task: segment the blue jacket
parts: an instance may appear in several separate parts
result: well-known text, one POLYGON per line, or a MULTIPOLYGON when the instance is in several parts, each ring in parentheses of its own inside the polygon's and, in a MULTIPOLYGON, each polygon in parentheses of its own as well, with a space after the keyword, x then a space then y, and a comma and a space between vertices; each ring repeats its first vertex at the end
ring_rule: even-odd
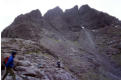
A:
POLYGON ((13 68, 14 64, 14 59, 13 55, 11 55, 8 60, 6 64, 4 65, 7 67, 13 68))

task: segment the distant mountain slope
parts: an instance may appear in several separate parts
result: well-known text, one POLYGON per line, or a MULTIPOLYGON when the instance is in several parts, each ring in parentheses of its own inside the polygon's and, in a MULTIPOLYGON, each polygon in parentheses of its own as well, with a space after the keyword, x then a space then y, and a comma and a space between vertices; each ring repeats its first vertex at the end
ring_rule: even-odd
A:
POLYGON ((2 37, 8 37, 28 39, 34 39, 38 40, 43 36, 41 36, 41 32, 46 33, 41 29, 47 29, 56 31, 60 34, 64 34, 62 35, 72 40, 75 40, 78 36, 78 32, 80 32, 81 28, 81 26, 84 26, 90 29, 102 28, 106 26, 117 25, 121 25, 121 22, 116 18, 108 15, 108 14, 101 12, 89 7, 88 5, 84 5, 78 9, 78 6, 73 7, 75 8, 69 9, 64 12, 58 7, 55 8, 50 10, 43 16, 42 16, 40 11, 39 10, 35 10, 29 13, 22 15, 24 14, 19 15, 10 26, 7 27, 2 33, 2 37), (39 32, 40 34, 38 34, 39 32))

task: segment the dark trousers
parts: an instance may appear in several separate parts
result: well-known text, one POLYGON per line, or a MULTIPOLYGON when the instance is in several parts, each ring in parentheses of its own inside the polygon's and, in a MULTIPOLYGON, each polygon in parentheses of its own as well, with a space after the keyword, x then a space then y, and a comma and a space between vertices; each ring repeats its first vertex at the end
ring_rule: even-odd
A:
POLYGON ((13 80, 16 80, 16 77, 12 68, 8 67, 5 68, 5 73, 3 75, 2 80, 4 80, 7 76, 9 72, 11 76, 12 76, 13 80))

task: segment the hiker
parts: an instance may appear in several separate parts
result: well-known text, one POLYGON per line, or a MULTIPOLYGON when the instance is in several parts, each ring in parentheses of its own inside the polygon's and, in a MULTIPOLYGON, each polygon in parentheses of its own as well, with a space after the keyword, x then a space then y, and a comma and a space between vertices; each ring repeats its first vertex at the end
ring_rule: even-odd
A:
POLYGON ((62 64, 60 59, 59 59, 56 64, 57 64, 57 67, 63 69, 64 69, 64 68, 62 64))
POLYGON ((61 63, 59 59, 57 62, 57 67, 60 68, 61 68, 61 63))
POLYGON ((12 76, 13 80, 16 80, 16 77, 13 70, 14 64, 14 59, 16 55, 16 52, 14 51, 10 54, 12 55, 4 59, 6 60, 4 62, 5 66, 5 73, 3 75, 2 80, 4 80, 8 74, 9 72, 12 76), (8 59, 7 60, 7 58, 8 58, 8 59))

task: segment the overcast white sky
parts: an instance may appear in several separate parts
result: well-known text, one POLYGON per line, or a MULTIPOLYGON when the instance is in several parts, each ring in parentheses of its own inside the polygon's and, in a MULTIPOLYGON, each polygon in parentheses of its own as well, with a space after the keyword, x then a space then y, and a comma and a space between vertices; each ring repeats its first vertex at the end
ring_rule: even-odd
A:
POLYGON ((27 13, 31 11, 31 10, 38 9, 41 11, 42 15, 48 10, 53 8, 57 6, 58 6, 64 10, 67 9, 71 8, 75 5, 78 5, 79 7, 83 5, 83 4, 87 4, 91 7, 101 11, 109 13, 109 14, 114 16, 120 19, 121 21, 121 0, 0 0, 0 31, 1 31, 6 27, 12 23, 15 18, 16 17, 21 14, 27 13))

